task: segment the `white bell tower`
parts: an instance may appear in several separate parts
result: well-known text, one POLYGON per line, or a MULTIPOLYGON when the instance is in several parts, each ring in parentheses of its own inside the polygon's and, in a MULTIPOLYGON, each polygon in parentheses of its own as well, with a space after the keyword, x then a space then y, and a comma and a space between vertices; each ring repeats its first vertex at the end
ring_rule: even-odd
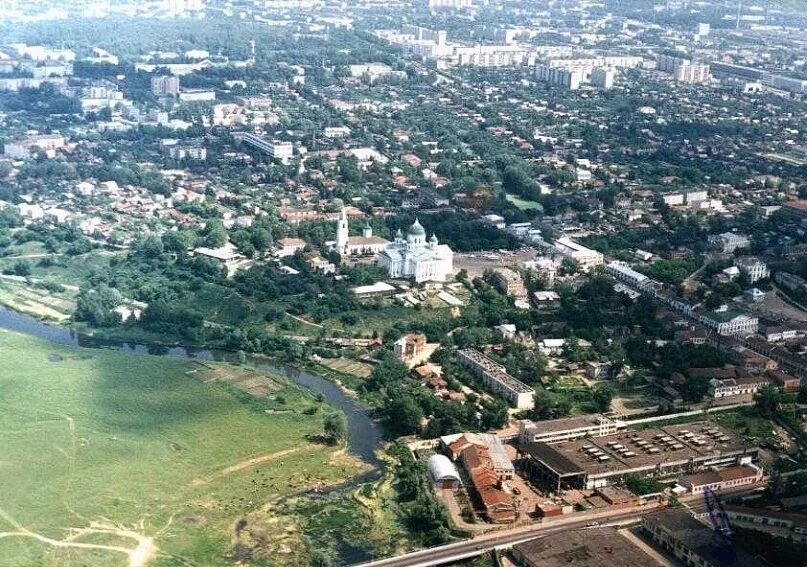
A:
POLYGON ((349 232, 348 221, 345 208, 342 208, 341 215, 338 222, 336 242, 336 250, 341 255, 347 255, 348 251, 348 242, 349 232))

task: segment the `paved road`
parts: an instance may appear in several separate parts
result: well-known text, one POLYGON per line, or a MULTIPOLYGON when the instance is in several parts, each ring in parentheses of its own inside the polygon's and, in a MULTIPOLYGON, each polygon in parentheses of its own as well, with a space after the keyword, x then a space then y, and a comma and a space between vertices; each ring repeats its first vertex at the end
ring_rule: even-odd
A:
MULTIPOLYGON (((508 548, 518 543, 571 530, 585 529, 592 521, 599 521, 601 525, 617 525, 639 520, 642 515, 660 509, 652 506, 646 506, 639 508, 633 508, 623 511, 618 510, 596 517, 589 516, 583 519, 575 521, 569 517, 551 521, 547 523, 511 529, 478 536, 474 539, 414 552, 402 556, 383 559, 358 565, 354 567, 433 567, 475 557, 497 548, 508 548)), ((706 508, 702 495, 691 495, 680 498, 684 507, 695 514, 705 514, 706 508)), ((759 486, 751 485, 721 492, 722 499, 753 493, 759 486)))
MULTIPOLYGON (((594 520, 590 518, 582 520, 558 525, 554 522, 479 536, 473 539, 407 554, 402 556, 389 558, 362 564, 354 567, 429 567, 442 565, 478 556, 495 548, 508 547, 521 542, 570 530, 583 529, 594 520)), ((610 516, 603 523, 625 522, 639 518, 642 512, 632 509, 631 510, 610 516)))

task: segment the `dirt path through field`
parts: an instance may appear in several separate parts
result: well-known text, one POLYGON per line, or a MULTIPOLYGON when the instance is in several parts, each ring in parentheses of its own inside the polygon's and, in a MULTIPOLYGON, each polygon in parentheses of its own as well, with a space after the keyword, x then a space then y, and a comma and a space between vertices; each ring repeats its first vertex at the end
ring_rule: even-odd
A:
MULTIPOLYGON (((197 486, 207 484, 213 480, 235 473, 260 464, 268 462, 302 451, 305 447, 296 447, 245 460, 220 470, 211 476, 205 479, 194 479, 192 484, 197 486)), ((306 449, 311 450, 311 446, 306 449)))
POLYGON ((129 562, 129 567, 145 567, 156 554, 157 548, 152 538, 128 529, 112 525, 92 522, 89 527, 73 529, 71 535, 63 540, 56 540, 31 531, 18 523, 2 509, 0 509, 0 516, 17 530, 10 532, 0 532, 0 538, 13 537, 29 537, 48 545, 55 547, 104 550, 118 552, 127 555, 129 562), (106 534, 135 540, 138 544, 133 548, 120 546, 89 543, 74 541, 78 538, 90 534, 106 534))

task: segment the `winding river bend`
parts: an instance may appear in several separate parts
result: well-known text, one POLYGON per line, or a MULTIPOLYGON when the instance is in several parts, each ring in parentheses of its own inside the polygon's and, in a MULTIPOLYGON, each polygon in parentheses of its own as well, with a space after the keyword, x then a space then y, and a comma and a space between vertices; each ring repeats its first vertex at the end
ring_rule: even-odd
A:
MULTIPOLYGON (((257 357, 247 357, 247 363, 267 373, 284 375, 290 381, 319 393, 333 406, 345 413, 348 425, 348 451, 373 467, 373 472, 361 477, 365 479, 378 473, 381 464, 375 452, 380 446, 383 437, 381 429, 360 405, 335 384, 321 377, 287 366, 272 365, 257 357)), ((46 324, 26 315, 0 307, 0 327, 48 341, 55 344, 114 350, 127 354, 168 356, 188 359, 229 362, 238 362, 238 356, 231 352, 207 349, 198 349, 101 340, 77 332, 69 328, 46 324)))

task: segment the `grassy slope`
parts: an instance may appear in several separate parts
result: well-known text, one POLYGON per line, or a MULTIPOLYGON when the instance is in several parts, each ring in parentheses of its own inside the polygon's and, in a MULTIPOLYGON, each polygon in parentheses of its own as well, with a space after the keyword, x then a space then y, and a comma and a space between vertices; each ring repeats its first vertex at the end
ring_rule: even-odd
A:
MULTIPOLYGON (((321 410, 314 417, 296 413, 265 414, 240 403, 226 386, 203 383, 187 373, 194 367, 186 361, 56 346, 0 329, 0 478, 0 509, 9 516, 0 520, 0 532, 14 531, 8 517, 32 531, 61 541, 71 528, 82 528, 99 521, 129 527, 154 538, 160 553, 153 563, 210 565, 226 563, 232 523, 267 500, 298 491, 319 482, 341 481, 355 473, 355 463, 331 458, 331 449, 306 442, 305 434, 321 432, 321 410), (289 449, 298 451, 226 474, 222 470, 246 460, 289 449)), ((50 547, 29 538, 10 537, 0 539, 0 565, 97 565, 126 564, 126 556, 119 552, 50 547)), ((291 386, 283 394, 288 407, 299 409, 317 404, 311 396, 291 386)), ((80 541, 102 541, 131 548, 135 542, 115 536, 93 535, 80 541)))

